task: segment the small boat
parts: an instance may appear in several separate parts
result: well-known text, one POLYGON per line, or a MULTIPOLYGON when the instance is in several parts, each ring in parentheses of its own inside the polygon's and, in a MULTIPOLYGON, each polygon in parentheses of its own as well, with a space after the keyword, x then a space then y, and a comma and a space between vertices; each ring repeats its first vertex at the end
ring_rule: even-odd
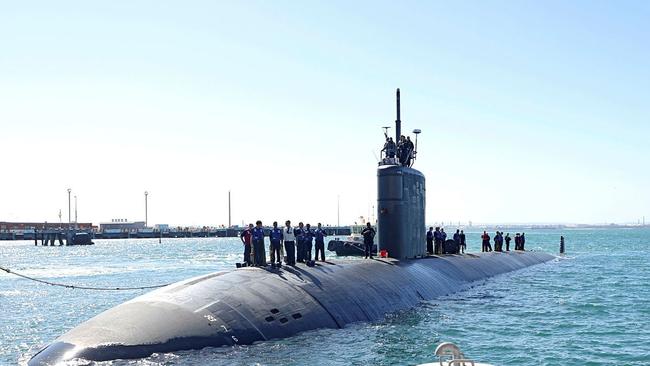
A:
POLYGON ((67 241, 67 245, 93 245, 94 243, 90 234, 85 232, 77 232, 73 234, 72 235, 71 240, 67 241))
MULTIPOLYGON (((351 235, 344 240, 338 239, 329 240, 327 250, 335 252, 339 256, 363 256, 365 253, 364 239, 361 233, 366 226, 364 225, 353 225, 350 227, 351 231, 351 235)), ((374 241, 375 243, 372 248, 372 256, 377 256, 377 245, 378 239, 375 235, 374 241)))
POLYGON ((438 361, 417 365, 420 366, 493 366, 486 363, 480 363, 467 358, 463 354, 458 346, 450 342, 443 342, 435 349, 435 354, 438 358, 438 361))

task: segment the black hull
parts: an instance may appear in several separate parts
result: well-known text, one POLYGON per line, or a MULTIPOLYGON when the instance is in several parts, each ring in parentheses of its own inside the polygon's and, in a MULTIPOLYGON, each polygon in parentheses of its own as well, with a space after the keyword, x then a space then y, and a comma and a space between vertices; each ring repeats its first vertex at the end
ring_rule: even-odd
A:
POLYGON ((142 358, 157 352, 169 352, 207 347, 229 346, 292 336, 304 331, 320 328, 340 328, 352 322, 380 320, 388 313, 413 307, 424 300, 428 300, 468 288, 473 283, 503 273, 548 261, 555 257, 545 253, 510 252, 432 257, 414 260, 366 260, 319 264, 315 267, 300 266, 271 270, 250 267, 224 272, 218 272, 187 280, 156 290, 108 310, 72 329, 33 357, 28 364, 33 366, 55 364, 76 358, 99 361, 127 358, 142 358))

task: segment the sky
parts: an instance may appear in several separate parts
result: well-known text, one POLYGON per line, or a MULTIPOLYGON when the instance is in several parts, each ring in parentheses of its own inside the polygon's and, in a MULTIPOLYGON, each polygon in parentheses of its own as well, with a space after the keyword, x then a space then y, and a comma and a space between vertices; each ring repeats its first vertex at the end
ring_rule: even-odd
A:
POLYGON ((59 209, 67 222, 69 187, 77 198, 78 221, 98 223, 117 218, 144 220, 144 192, 148 190, 148 224, 217 226, 228 223, 228 190, 232 198, 232 223, 295 221, 349 224, 372 213, 376 200, 376 158, 383 143, 382 127, 395 124, 395 88, 401 88, 403 132, 419 128, 417 168, 427 177, 427 222, 524 223, 590 223, 650 221, 650 46, 650 2, 644 1, 196 1, 25 1, 0 3, 0 221, 58 221, 59 209))

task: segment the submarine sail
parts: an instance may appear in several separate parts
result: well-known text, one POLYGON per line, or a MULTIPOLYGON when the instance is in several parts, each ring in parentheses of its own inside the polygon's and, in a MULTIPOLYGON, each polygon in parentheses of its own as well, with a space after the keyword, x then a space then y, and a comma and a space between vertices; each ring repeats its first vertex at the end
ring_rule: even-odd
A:
MULTIPOLYGON (((425 219, 425 176, 417 170, 401 164, 402 160, 398 153, 398 159, 386 158, 381 162, 377 172, 377 214, 378 220, 377 225, 379 233, 379 250, 386 250, 389 257, 400 259, 411 259, 426 256, 425 219)), ((400 89, 396 90, 396 132, 395 141, 401 142, 401 120, 400 89)), ((410 154, 410 151, 401 151, 402 154, 410 154)))

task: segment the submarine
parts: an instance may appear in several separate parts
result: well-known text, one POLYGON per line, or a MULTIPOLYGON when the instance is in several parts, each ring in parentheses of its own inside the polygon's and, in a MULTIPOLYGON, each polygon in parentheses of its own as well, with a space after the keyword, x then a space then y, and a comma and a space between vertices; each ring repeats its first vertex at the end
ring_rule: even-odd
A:
MULTIPOLYGON (((351 323, 382 320, 386 314, 414 307, 421 302, 466 289, 487 278, 552 260, 555 256, 541 252, 495 252, 458 255, 427 255, 425 235, 425 176, 419 171, 389 158, 381 161, 377 169, 377 223, 380 249, 387 252, 387 258, 322 262, 312 267, 302 264, 277 268, 245 267, 212 273, 184 280, 147 293, 105 311, 73 328, 39 351, 28 361, 28 365, 54 365, 71 361, 102 361, 143 358, 155 353, 238 345, 294 336, 301 332, 321 328, 342 328, 351 323)), ((399 141, 401 131, 399 88, 397 91, 396 137, 399 141)))

